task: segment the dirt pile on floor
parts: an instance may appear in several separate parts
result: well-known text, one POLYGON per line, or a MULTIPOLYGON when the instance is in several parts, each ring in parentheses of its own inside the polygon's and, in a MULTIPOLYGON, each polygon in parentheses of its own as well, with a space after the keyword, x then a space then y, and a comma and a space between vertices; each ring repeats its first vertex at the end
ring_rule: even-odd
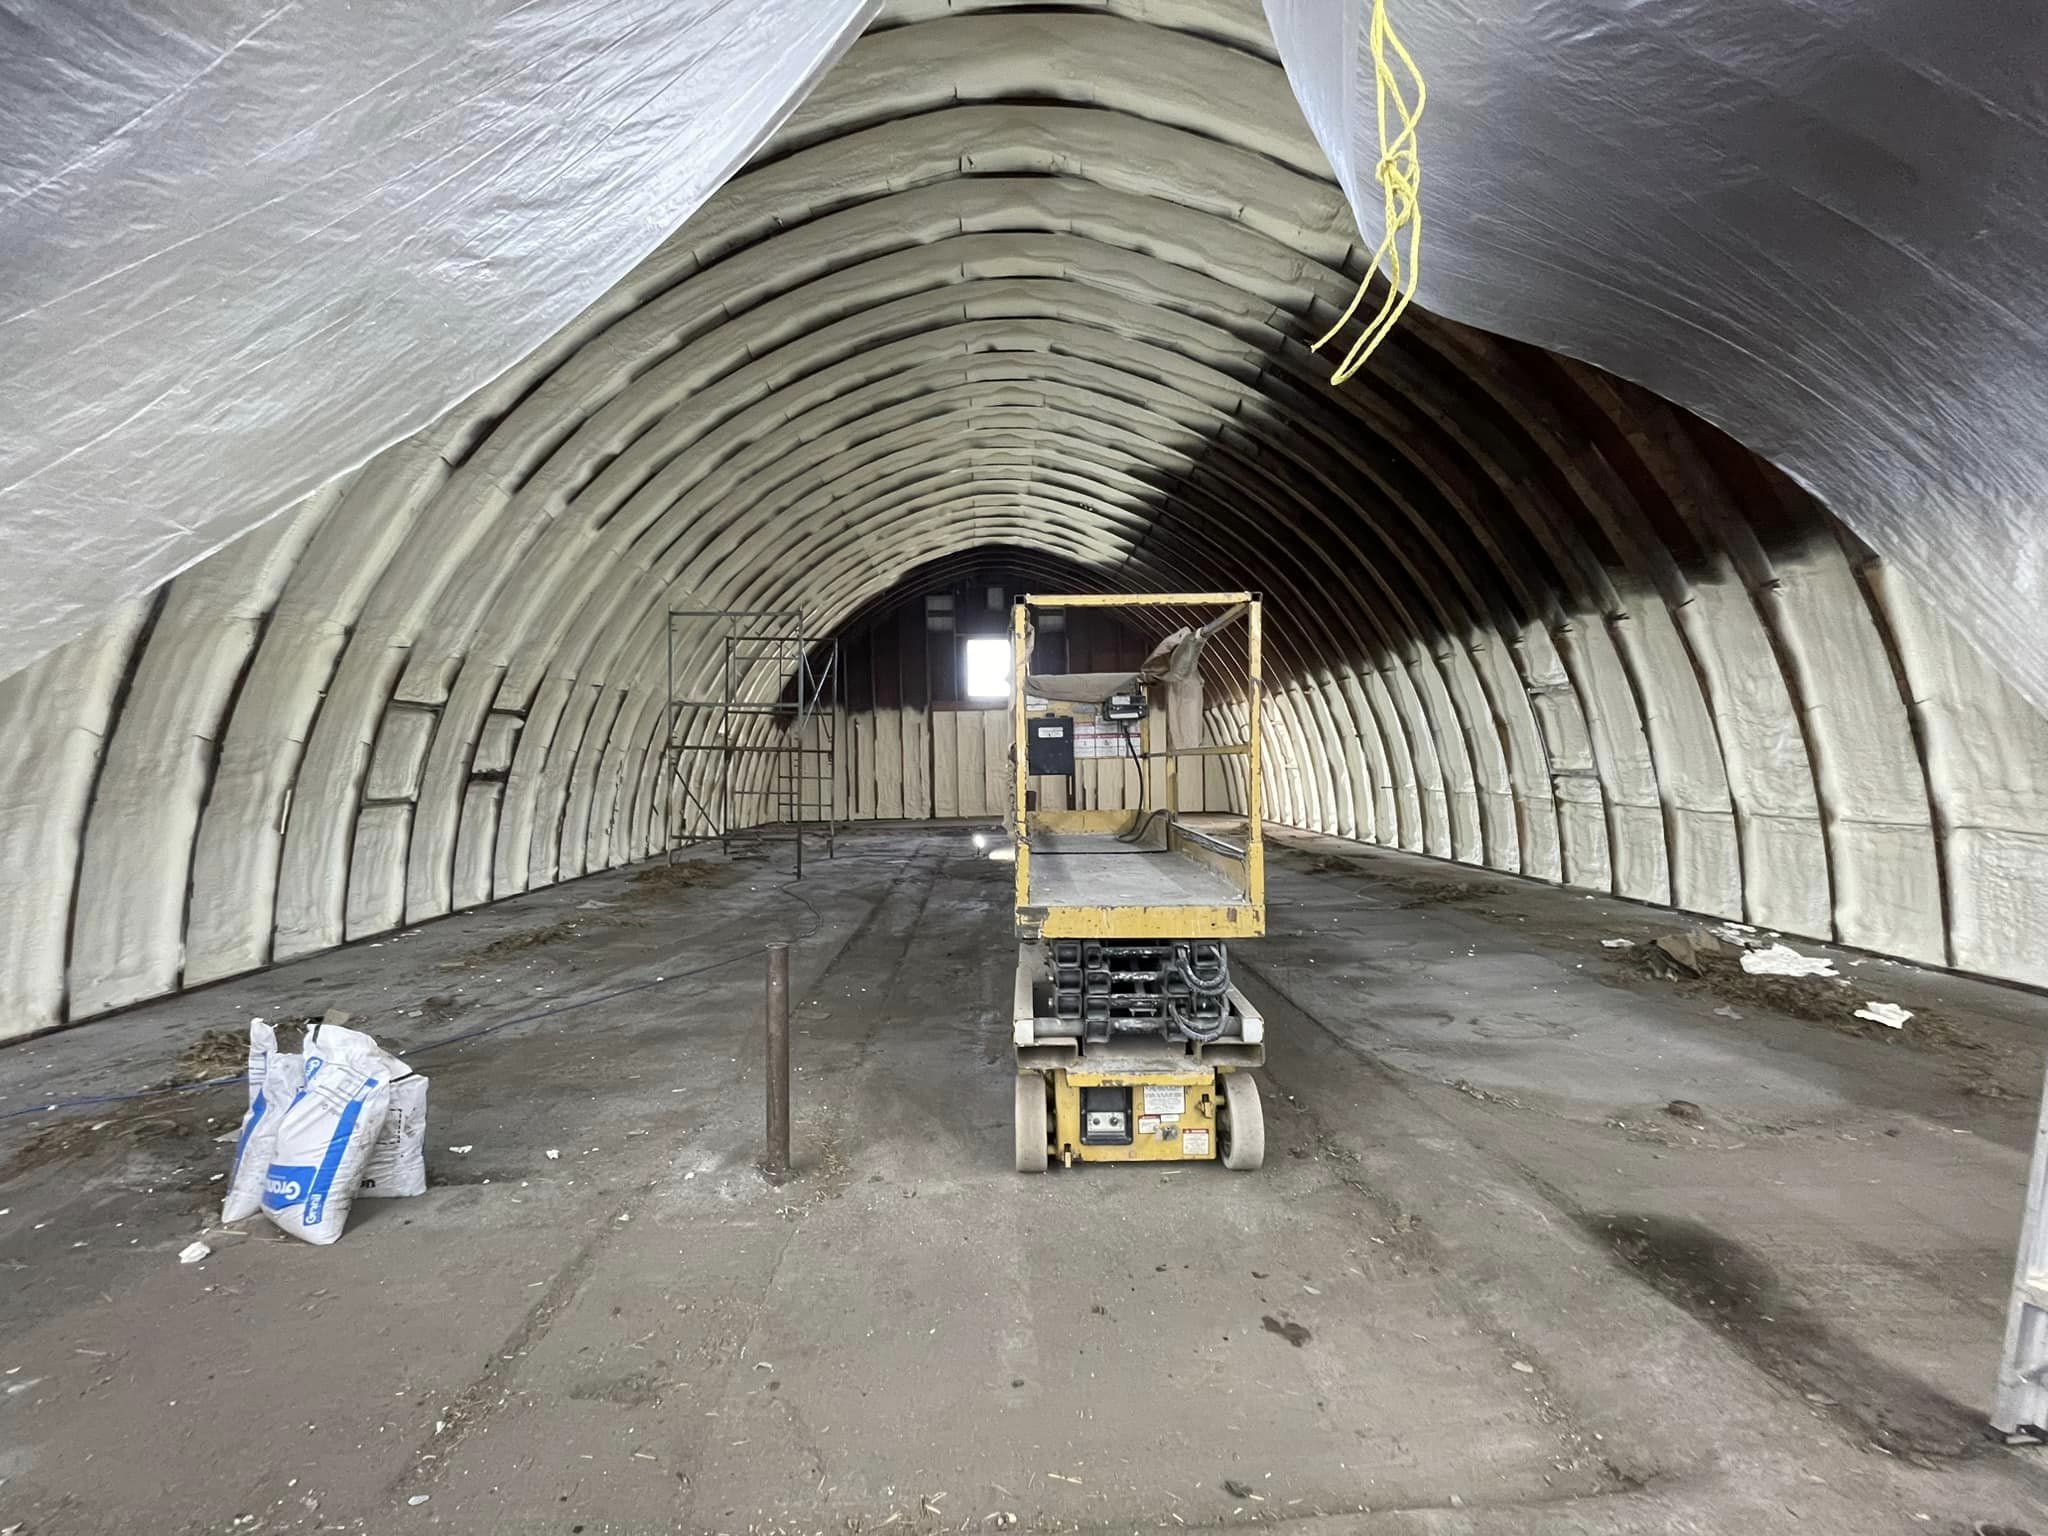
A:
POLYGON ((2025 1092, 2034 1069, 2030 1061, 2015 1075, 2006 1050, 1983 1034, 1929 1006, 1924 999, 1910 999, 1911 1017, 1899 1028, 1857 1014, 1873 998, 1873 988, 1864 978, 1835 975, 1790 976, 1746 971, 1740 961, 1745 947, 1733 942, 1716 942, 1710 931, 1697 927, 1686 933, 1664 936, 1646 945, 1610 953, 1625 974, 1717 1002, 1717 1011, 1734 1018, 1776 1016, 1822 1025, 1841 1035, 1943 1056, 1962 1072, 1964 1092, 1994 1100, 2025 1092))
POLYGON ((1402 877, 1391 879, 1377 879, 1376 885, 1398 899, 1392 904, 1409 909, 1445 905, 1474 904, 1503 897, 1507 892, 1498 885, 1421 877, 1402 877))
MULTIPOLYGON (((220 1078, 240 1075, 246 1071, 250 1042, 247 1026, 207 1029, 182 1049, 170 1074, 163 1079, 159 1087, 210 1081, 220 1078)), ((279 1049, 288 1052, 301 1051, 304 1032, 319 1020, 312 1015, 268 1019, 276 1034, 279 1049)), ((347 1019, 347 1014, 340 1014, 336 1022, 347 1019)))
POLYGON ((457 958, 456 964, 472 966, 514 959, 529 951, 565 941, 578 935, 583 926, 582 919, 563 919, 541 928, 503 936, 457 958))
POLYGON ((113 1105, 38 1126, 0 1157, 0 1185, 8 1184, 37 1169, 96 1158, 126 1158, 139 1153, 157 1170, 151 1177, 167 1180, 206 1166, 216 1156, 215 1138, 235 1130, 239 1123, 240 1107, 224 1112, 216 1096, 176 1095, 155 1100, 113 1105))
POLYGON ((1408 909, 1447 905, 1472 904, 1501 898, 1507 894, 1506 888, 1492 882, 1463 880, 1417 875, 1408 876, 1388 875, 1366 868, 1356 861, 1339 855, 1325 853, 1314 856, 1306 866, 1308 873, 1356 876, 1368 881, 1372 889, 1391 898, 1388 905, 1408 909))
POLYGON ((249 1050, 249 1034, 245 1029, 218 1028, 205 1030, 179 1053, 170 1081, 179 1083, 206 1081, 243 1072, 246 1068, 249 1050))
POLYGON ((663 864, 639 872, 632 877, 632 898, 646 900, 689 889, 712 880, 725 866, 706 859, 692 859, 674 864, 663 864))

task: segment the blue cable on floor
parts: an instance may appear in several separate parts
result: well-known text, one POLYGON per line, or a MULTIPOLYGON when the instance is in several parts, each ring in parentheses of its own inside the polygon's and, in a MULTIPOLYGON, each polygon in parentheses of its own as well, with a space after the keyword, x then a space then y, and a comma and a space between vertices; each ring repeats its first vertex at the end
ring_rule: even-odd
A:
MULTIPOLYGON (((737 963, 762 952, 757 948, 689 971, 630 985, 598 995, 545 1008, 406 1049, 403 1053, 408 1059, 537 1020, 571 1012, 737 963)), ((196 1092, 247 1083, 246 1071, 199 1082, 171 1085, 137 1091, 54 1100, 40 1106, 0 1112, 0 1122, 69 1109, 138 1101, 159 1097, 196 1092)))
MULTIPOLYGON (((764 952, 756 945, 738 953, 693 969, 622 987, 591 997, 548 1007, 406 1049, 402 1054, 409 1058, 490 1035, 515 1026, 571 1012, 733 965, 764 952)), ((72 1109, 132 1102, 246 1084, 246 1071, 208 1080, 149 1089, 50 1101, 38 1106, 0 1112, 0 1123, 72 1109)), ((815 936, 824 920, 808 899, 792 889, 794 880, 777 888, 781 893, 803 906, 813 919, 808 929, 788 942, 797 943, 815 936)))

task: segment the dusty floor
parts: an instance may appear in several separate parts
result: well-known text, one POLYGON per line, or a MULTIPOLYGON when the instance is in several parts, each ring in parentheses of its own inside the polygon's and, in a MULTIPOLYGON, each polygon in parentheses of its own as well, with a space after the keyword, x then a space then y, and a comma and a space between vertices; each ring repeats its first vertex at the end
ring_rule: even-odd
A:
POLYGON ((1009 1171, 1007 866, 976 857, 962 826, 866 830, 790 886, 786 853, 681 873, 603 876, 0 1052, 0 1528, 28 1536, 94 1531, 1111 1531, 1269 1523, 1318 1532, 2048 1531, 2047 1452, 2005 1450, 1982 1435, 2048 1025, 2048 1000, 1843 954, 1851 983, 1661 982, 1602 937, 1650 938, 1680 925, 1649 910, 1307 838, 1273 860, 1273 938, 1238 951, 1236 973, 1269 1019, 1267 1169, 1009 1171), (216 1030, 347 1007, 433 1075, 428 1196, 363 1207, 335 1248, 214 1231, 204 1264, 176 1262, 217 1202, 239 1088, 70 1105, 212 1070, 216 1030), (779 1193, 758 1179, 760 939, 797 938, 797 1181, 779 1193), (1923 1016, 1896 1033, 1848 1016, 1859 999, 1899 1001, 1923 1016))

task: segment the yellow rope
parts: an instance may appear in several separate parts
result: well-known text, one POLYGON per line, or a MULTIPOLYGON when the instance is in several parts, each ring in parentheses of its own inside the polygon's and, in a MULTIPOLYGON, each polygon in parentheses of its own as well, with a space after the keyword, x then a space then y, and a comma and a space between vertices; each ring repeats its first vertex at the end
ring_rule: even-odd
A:
POLYGON ((1342 385, 1371 357, 1407 307, 1419 278, 1421 223, 1419 150, 1416 131, 1426 100, 1426 85, 1413 60, 1392 29, 1382 0, 1374 0, 1369 37, 1375 71, 1380 157, 1375 171, 1384 191, 1384 235, 1353 298, 1335 325, 1313 347, 1319 351, 1341 332, 1357 312, 1377 272, 1385 265, 1387 290, 1379 310, 1333 372, 1332 383, 1342 385), (1390 53, 1407 75, 1406 89, 1389 59, 1390 53), (1390 120, 1399 122, 1399 131, 1389 140, 1390 120))

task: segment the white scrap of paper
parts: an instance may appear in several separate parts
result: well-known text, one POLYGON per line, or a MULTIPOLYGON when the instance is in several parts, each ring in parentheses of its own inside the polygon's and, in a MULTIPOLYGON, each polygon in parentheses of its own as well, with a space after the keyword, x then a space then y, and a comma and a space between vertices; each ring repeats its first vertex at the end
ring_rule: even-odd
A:
POLYGON ((1831 977, 1836 975, 1832 961, 1825 957, 1807 956, 1782 943, 1774 943, 1764 948, 1747 950, 1741 956, 1741 964, 1746 973, 1806 977, 1816 976, 1831 977))
POLYGON ((1855 1011, 1855 1016, 1894 1028, 1900 1028, 1914 1016, 1911 1011, 1891 1002, 1869 1001, 1855 1011))

